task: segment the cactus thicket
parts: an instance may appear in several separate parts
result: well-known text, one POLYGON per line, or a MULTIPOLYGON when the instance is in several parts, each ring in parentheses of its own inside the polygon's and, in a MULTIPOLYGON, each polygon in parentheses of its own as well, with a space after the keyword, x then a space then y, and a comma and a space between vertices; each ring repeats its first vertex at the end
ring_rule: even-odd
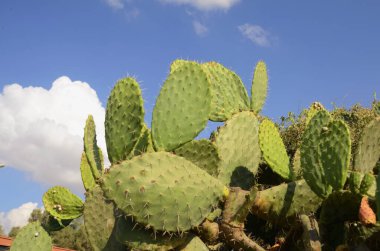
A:
MULTIPOLYGON (((67 221, 83 215, 86 233, 94 251, 101 250, 259 250, 330 250, 351 245, 353 241, 346 238, 355 230, 365 234, 360 240, 360 245, 367 245, 366 240, 373 237, 380 229, 372 230, 362 222, 359 228, 345 227, 348 222, 360 222, 360 200, 369 198, 365 208, 373 223, 374 209, 380 217, 380 183, 376 168, 380 155, 380 117, 374 119, 352 137, 352 124, 328 111, 317 101, 304 114, 296 136, 296 144, 291 144, 281 128, 261 113, 267 95, 268 83, 267 66, 261 61, 257 64, 253 74, 251 98, 238 74, 215 62, 198 63, 186 60, 175 60, 170 67, 170 72, 162 87, 153 110, 151 126, 144 122, 143 98, 138 82, 130 77, 118 81, 110 94, 106 109, 105 132, 110 168, 104 168, 103 154, 97 143, 94 120, 91 115, 87 119, 84 131, 84 150, 79 164, 86 194, 84 202, 63 187, 53 187, 46 192, 43 199, 45 208, 62 226, 67 221), (209 120, 224 123, 206 139, 197 139, 198 134, 206 127, 209 120)), ((15 240, 15 251, 21 250, 18 245, 23 240, 15 240)), ((30 245, 40 245, 36 239, 30 245)))

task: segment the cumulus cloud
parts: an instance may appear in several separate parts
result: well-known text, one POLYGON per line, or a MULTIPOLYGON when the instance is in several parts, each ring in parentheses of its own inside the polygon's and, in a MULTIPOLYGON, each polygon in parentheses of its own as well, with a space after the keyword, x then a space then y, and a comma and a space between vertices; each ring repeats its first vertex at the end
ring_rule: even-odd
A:
POLYGON ((105 1, 108 5, 114 9, 119 10, 119 9, 123 9, 124 7, 124 5, 123 0, 105 0, 105 1))
POLYGON ((189 5, 203 11, 220 10, 226 10, 230 9, 233 5, 237 4, 240 0, 160 0, 161 2, 166 3, 170 3, 182 5, 189 5))
POLYGON ((259 25, 251 24, 246 23, 242 25, 238 26, 239 31, 247 38, 257 45, 260 46, 266 47, 270 46, 270 42, 269 38, 270 34, 264 29, 260 26, 259 25))
POLYGON ((17 226, 21 227, 25 226, 28 222, 28 220, 32 211, 37 208, 38 204, 32 202, 23 203, 20 207, 9 210, 11 211, 5 212, 0 212, 0 223, 4 228, 5 233, 7 233, 12 229, 10 228, 15 227, 17 226))
POLYGON ((205 25, 202 24, 198 21, 193 21, 193 26, 196 34, 200 36, 205 35, 207 33, 208 29, 205 25))
POLYGON ((5 86, 0 96, 0 163, 4 163, 8 166, 26 172, 33 180, 50 186, 57 185, 67 186, 77 192, 83 189, 79 170, 80 158, 83 147, 83 130, 88 114, 93 114, 97 129, 98 144, 105 152, 104 123, 105 111, 100 102, 95 91, 86 83, 78 81, 72 81, 67 77, 61 77, 53 82, 49 90, 39 87, 23 87, 18 84, 13 84, 5 86))

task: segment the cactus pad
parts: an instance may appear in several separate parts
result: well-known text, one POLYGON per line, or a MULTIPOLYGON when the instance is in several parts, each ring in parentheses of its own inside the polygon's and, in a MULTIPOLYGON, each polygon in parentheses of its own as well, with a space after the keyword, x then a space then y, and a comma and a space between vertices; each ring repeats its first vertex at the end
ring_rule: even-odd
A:
POLYGON ((218 63, 214 62, 208 62, 203 64, 202 63, 202 67, 207 74, 207 77, 210 82, 211 86, 211 107, 210 120, 215 121, 224 121, 230 118, 233 114, 238 112, 242 110, 249 110, 249 100, 248 95, 244 86, 241 80, 235 73, 218 63))
POLYGON ((81 158, 80 168, 82 181, 85 189, 87 191, 91 189, 96 185, 95 181, 91 168, 90 163, 89 163, 86 155, 85 152, 83 152, 81 158))
POLYGON ((195 140, 191 141, 176 149, 175 148, 175 153, 179 156, 183 157, 192 162, 202 169, 208 172, 211 176, 217 177, 218 173, 218 167, 220 162, 220 158, 216 147, 213 143, 205 139, 200 140, 195 140))
POLYGON ((330 122, 327 127, 327 130, 322 132, 321 137, 320 149, 321 153, 321 163, 324 170, 325 180, 333 189, 338 190, 342 189, 346 181, 348 168, 350 163, 351 145, 349 130, 347 126, 343 121, 339 120, 335 120, 330 122))
POLYGON ((189 62, 180 66, 179 68, 169 75, 162 88, 158 97, 153 111, 152 126, 152 136, 155 148, 158 150, 163 150, 170 151, 191 140, 199 134, 206 126, 211 107, 210 85, 204 72, 197 63, 189 62))
POLYGON ((303 138, 301 144, 301 165, 303 169, 303 175, 306 181, 312 190, 317 194, 322 197, 326 197, 331 191, 331 187, 327 183, 325 179, 324 169, 322 168, 322 164, 320 158, 320 147, 321 137, 322 131, 326 130, 327 127, 331 119, 331 117, 327 111, 321 110, 316 113, 311 120, 308 125, 303 135, 303 138))
POLYGON ((360 185, 360 193, 364 195, 368 195, 367 194, 372 186, 376 183, 376 177, 370 173, 366 173, 363 177, 363 178, 360 185))
POLYGON ((183 158, 167 152, 154 152, 135 157, 132 159, 113 166, 105 177, 102 183, 106 197, 113 200, 119 208, 138 222, 154 228, 155 230, 159 230, 175 232, 181 232, 186 231, 202 222, 218 203, 223 196, 224 185, 191 162, 183 158))
POLYGON ((361 183, 363 176, 363 174, 359 172, 352 171, 348 179, 349 188, 352 193, 356 194, 360 194, 360 189, 361 183))
POLYGON ((259 61, 256 66, 252 82, 251 95, 251 108, 254 112, 259 113, 261 111, 266 99, 268 86, 268 77, 267 72, 266 65, 263 61, 259 61))
POLYGON ((222 181, 224 184, 234 186, 239 186, 245 189, 249 189, 253 182, 253 175, 257 173, 258 168, 261 156, 261 153, 259 145, 259 122, 253 112, 244 111, 234 115, 231 119, 229 119, 223 127, 219 128, 214 138, 215 144, 217 147, 221 161, 219 168, 219 172, 218 179, 222 181), (241 168, 243 168, 248 171, 248 174, 243 177, 234 177, 241 168), (237 184, 233 181, 235 178, 239 179, 237 184))
POLYGON ((36 222, 30 223, 21 229, 14 240, 10 249, 10 251, 52 251, 52 241, 50 237, 47 232, 43 229, 38 221, 36 222))
POLYGON ((134 148, 129 155, 127 159, 129 159, 135 156, 140 155, 146 152, 154 152, 150 129, 144 124, 141 134, 134 148))
POLYGON ((289 158, 286 151, 285 147, 278 130, 274 123, 267 119, 265 119, 260 123, 259 134, 259 140, 260 146, 263 156, 265 160, 274 172, 278 174, 285 179, 290 180, 292 175, 291 171, 289 167, 289 158))
POLYGON ((175 60, 171 63, 170 68, 170 74, 172 73, 179 68, 185 64, 186 64, 190 62, 191 62, 191 61, 180 59, 176 59, 178 60, 175 60))
POLYGON ((83 203, 81 199, 77 196, 72 193, 66 188, 60 186, 56 186, 49 189, 43 196, 43 201, 45 209, 54 217, 61 220, 73 219, 77 218, 81 216, 83 211, 83 203))
POLYGON ((87 193, 83 211, 84 221, 86 231, 88 239, 94 251, 110 250, 116 250, 120 249, 122 245, 114 241, 113 242, 109 241, 114 228, 115 223, 114 210, 114 204, 110 201, 106 201, 103 196, 103 190, 97 186, 87 193), (120 245, 120 248, 116 247, 120 245), (112 244, 112 248, 110 247, 112 244))
POLYGON ((209 251, 209 249, 203 241, 197 236, 193 236, 187 243, 177 249, 180 251, 209 251))
POLYGON ((118 81, 112 91, 107 103, 105 123, 105 134, 107 146, 108 156, 112 163, 123 160, 127 157, 134 147, 140 136, 144 123, 144 116, 143 101, 139 85, 135 79, 129 77, 118 81))
POLYGON ((90 115, 89 115, 86 121, 86 125, 84 131, 84 137, 83 139, 84 143, 84 147, 85 153, 87 157, 87 160, 91 168, 92 173, 95 178, 99 178, 102 173, 103 169, 103 164, 102 162, 103 158, 102 153, 100 149, 97 145, 96 135, 95 124, 92 116, 90 115))
POLYGON ((116 237, 118 241, 124 244, 133 250, 147 251, 154 250, 158 250, 163 251, 172 250, 182 244, 186 239, 178 236, 162 236, 162 233, 154 233, 153 231, 145 229, 141 226, 137 225, 130 218, 122 216, 117 219, 116 224, 116 237))
POLYGON ((286 184, 286 183, 261 191, 257 193, 252 209, 252 212, 262 218, 274 223, 284 223, 289 218, 294 217, 299 214, 309 214, 316 211, 322 202, 322 200, 313 192, 304 180, 297 181, 286 184))
POLYGON ((380 158, 380 116, 370 122, 362 131, 361 137, 355 157, 354 168, 358 171, 365 173, 371 172, 380 158))

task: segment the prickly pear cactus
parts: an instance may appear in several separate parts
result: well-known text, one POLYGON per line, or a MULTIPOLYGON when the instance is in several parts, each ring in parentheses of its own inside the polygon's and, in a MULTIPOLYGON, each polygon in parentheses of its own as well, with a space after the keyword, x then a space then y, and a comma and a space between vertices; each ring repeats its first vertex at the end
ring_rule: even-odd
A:
POLYGON ((284 178, 288 180, 292 179, 292 174, 290 168, 290 162, 284 144, 282 140, 279 132, 274 123, 267 119, 265 119, 260 123, 259 136, 260 148, 262 152, 263 156, 265 160, 272 169, 275 172, 284 178))
POLYGON ((50 237, 46 231, 42 228, 39 222, 33 222, 35 223, 30 223, 26 226, 21 229, 14 240, 10 249, 12 251, 52 251, 52 241, 50 237))
POLYGON ((94 187, 96 183, 91 169, 90 163, 89 163, 86 155, 85 152, 83 152, 81 158, 80 168, 82 181, 85 189, 86 191, 90 190, 94 187))
POLYGON ((95 124, 92 116, 90 114, 87 119, 86 123, 84 135, 84 149, 87 159, 89 165, 91 169, 92 173, 95 178, 99 178, 103 170, 103 157, 102 153, 100 149, 97 145, 95 126, 95 124))
POLYGON ((162 150, 171 151, 183 144, 190 141, 200 133, 206 126, 211 107, 211 101, 210 86, 205 73, 199 64, 192 62, 188 62, 178 67, 174 72, 169 75, 164 84, 157 99, 153 112, 152 123, 152 134, 155 150, 162 150))
POLYGON ((214 62, 208 62, 203 64, 202 63, 202 68, 206 73, 208 79, 210 83, 211 97, 211 111, 209 116, 210 120, 215 121, 224 121, 230 118, 233 114, 238 112, 242 110, 249 110, 249 101, 247 92, 241 80, 235 73, 218 63, 214 62))
POLYGON ((185 144, 174 151, 177 155, 185 158, 192 162, 202 169, 206 171, 211 175, 215 177, 218 176, 220 160, 219 154, 215 144, 205 139, 200 140, 194 140, 185 144))
POLYGON ((258 62, 255 69, 253 78, 252 82, 251 97, 251 109, 257 113, 260 113, 265 102, 266 96, 267 96, 268 82, 268 77, 267 72, 266 65, 263 61, 259 61, 261 62, 258 62))
POLYGON ((61 220, 72 219, 78 218, 82 215, 83 211, 83 203, 81 199, 72 193, 66 188, 58 186, 56 186, 49 189, 43 196, 43 201, 45 209, 49 212, 49 214, 61 220))
POLYGON ((108 156, 112 164, 113 163, 124 160, 130 154, 139 138, 144 125, 144 116, 143 101, 139 85, 135 79, 129 77, 118 81, 111 93, 107 103, 105 125, 105 135, 106 139, 108 156))
POLYGON ((364 129, 361 135, 361 138, 357 150, 355 157, 355 162, 354 164, 355 170, 365 173, 371 172, 380 158, 380 116, 369 123, 364 129))
POLYGON ((133 217, 135 221, 148 226, 156 230, 175 232, 184 232, 200 224, 207 216, 223 197, 224 185, 191 162, 183 158, 166 152, 156 152, 143 155, 121 163, 112 167, 110 171, 104 178, 102 185, 107 198, 113 200, 116 204, 125 214, 133 217))
POLYGON ((236 114, 226 122, 224 126, 219 129, 213 140, 219 152, 221 160, 219 167, 219 172, 218 179, 222 181, 225 185, 232 186, 238 186, 248 190, 253 185, 254 179, 254 175, 257 173, 261 156, 259 144, 259 123, 257 117, 251 112, 245 111, 236 114))
MULTIPOLYGON (((57 186, 48 190, 43 197, 45 208, 50 214, 46 229, 59 229, 67 225, 74 219, 83 215, 87 238, 95 251, 142 250, 251 250, 262 251, 267 250, 255 242, 256 237, 271 245, 270 250, 291 250, 289 242, 300 243, 306 250, 333 250, 337 247, 347 246, 350 242, 344 239, 350 232, 343 225, 360 220, 370 227, 378 225, 372 211, 374 203, 380 216, 380 178, 375 167, 380 155, 379 118, 355 127, 353 120, 331 114, 317 101, 304 113, 299 116, 300 125, 296 125, 296 143, 288 142, 294 133, 285 138, 287 150, 281 137, 286 128, 277 125, 260 115, 267 93, 268 77, 265 63, 260 61, 255 68, 250 101, 241 79, 233 72, 220 64, 213 62, 201 63, 185 60, 176 60, 171 64, 170 71, 157 99, 153 112, 151 126, 144 122, 143 101, 139 85, 134 78, 125 78, 117 82, 108 99, 105 122, 107 150, 112 167, 104 170, 103 154, 97 143, 95 124, 91 114, 87 119, 84 134, 84 149, 80 165, 82 179, 86 192, 86 199, 84 203, 67 189, 57 186), (210 140, 195 139, 206 126, 208 120, 224 122, 211 136, 210 140), (355 154, 353 170, 349 170, 351 150, 355 154), (369 196, 365 207, 359 207, 362 196, 369 196), (351 139, 355 144, 354 150, 351 149, 351 139), (291 164, 288 154, 294 155, 291 164), (357 133, 365 126, 363 133, 357 133), (287 184, 283 180, 293 180, 287 184), (299 140, 302 135, 302 141, 299 147, 299 140)), ((44 232, 39 231, 36 224, 33 231, 23 230, 16 239, 12 250, 51 250, 50 240, 45 241, 44 232)), ((375 238, 375 232, 370 233, 362 239, 367 243, 369 238, 375 238)))

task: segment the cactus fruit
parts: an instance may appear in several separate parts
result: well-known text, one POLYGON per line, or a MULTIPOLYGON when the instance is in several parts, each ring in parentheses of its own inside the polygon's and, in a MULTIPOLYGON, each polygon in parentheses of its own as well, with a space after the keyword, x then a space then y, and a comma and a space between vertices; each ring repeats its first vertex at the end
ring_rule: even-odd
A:
POLYGON ((121 244, 115 240, 113 240, 116 236, 111 236, 113 232, 115 223, 114 210, 114 204, 110 201, 106 201, 103 196, 103 190, 97 186, 87 193, 83 213, 85 226, 87 237, 94 251, 98 251, 107 250, 111 251, 124 250, 121 244))
POLYGON ((371 172, 380 158, 380 117, 373 120, 363 129, 360 140, 355 157, 354 162, 354 166, 355 170, 365 173, 371 172))
POLYGON ((124 160, 131 152, 139 138, 144 124, 144 116, 143 101, 139 85, 134 78, 129 77, 118 81, 112 91, 108 99, 106 111, 105 128, 105 135, 109 160, 113 163, 124 160))
POLYGON ((267 72, 266 65, 263 61, 259 61, 256 66, 252 82, 251 95, 251 108, 254 112, 259 113, 260 113, 265 102, 266 96, 267 96, 268 82, 268 77, 267 72))
POLYGON ((103 171, 103 164, 102 162, 103 158, 102 153, 100 149, 97 145, 95 126, 95 124, 92 116, 90 115, 89 115, 86 121, 86 125, 84 131, 84 139, 83 137, 84 144, 84 150, 87 157, 87 160, 91 168, 92 173, 95 178, 99 178, 103 171))
POLYGON ((236 114, 226 122, 224 126, 219 129, 214 138, 214 142, 217 147, 221 161, 219 168, 219 172, 218 179, 222 181, 225 185, 238 186, 248 190, 252 185, 254 180, 253 175, 257 173, 261 155, 259 144, 259 123, 257 117, 251 112, 245 111, 236 114), (233 180, 240 168, 244 168, 248 172, 245 176, 241 176, 239 181, 234 184, 233 180))
POLYGON ((206 73, 209 81, 211 85, 211 111, 209 119, 213 121, 224 121, 230 118, 233 114, 238 112, 242 110, 249 110, 249 100, 247 92, 240 78, 235 73, 218 63, 214 62, 208 62, 203 64, 202 63, 202 68, 206 73))
POLYGON ((331 117, 326 110, 321 110, 315 114, 309 123, 304 133, 303 138, 301 144, 301 165, 303 169, 303 175, 306 181, 312 190, 321 197, 325 197, 331 192, 331 188, 327 182, 325 177, 324 170, 322 166, 319 147, 321 140, 322 131, 326 129, 331 119, 331 117))
POLYGON ((174 151, 176 155, 183 157, 192 162, 199 167, 204 170, 208 172, 211 176, 218 177, 218 170, 220 159, 217 148, 213 143, 205 139, 201 140, 194 140, 187 143, 178 148, 174 151))
POLYGON ((90 163, 89 163, 86 155, 85 152, 83 152, 81 158, 80 168, 82 181, 85 189, 87 191, 91 190, 95 185, 96 184, 91 168, 90 163))
POLYGON ((163 150, 170 151, 191 140, 201 132, 206 126, 210 112, 211 106, 210 85, 205 74, 200 65, 193 62, 189 62, 178 67, 174 72, 169 75, 164 84, 157 99, 153 112, 152 123, 152 134, 155 150, 163 150))
POLYGON ((331 122, 327 125, 328 131, 322 132, 321 137, 320 149, 321 155, 320 154, 322 167, 324 170, 325 180, 333 189, 338 190, 342 189, 345 183, 347 177, 347 173, 350 160, 351 148, 351 143, 350 136, 348 128, 342 120, 336 120, 331 122))
POLYGON ((10 249, 10 251, 52 251, 52 241, 50 237, 46 231, 42 228, 39 222, 30 223, 21 229, 14 240, 10 249))
POLYGON ((274 123, 267 119, 265 119, 260 123, 259 134, 259 141, 262 154, 265 160, 274 172, 275 172, 285 179, 290 180, 292 175, 289 165, 289 158, 279 132, 274 123))
POLYGON ((44 193, 43 197, 43 201, 45 209, 49 212, 49 214, 61 220, 75 219, 81 216, 83 211, 83 203, 81 199, 77 196, 72 193, 66 188, 57 186, 51 188, 46 192, 44 193))
POLYGON ((131 215, 136 222, 150 226, 156 230, 176 232, 183 232, 200 224, 217 205, 223 194, 224 187, 219 181, 184 158, 165 152, 156 152, 142 155, 123 162, 118 165, 113 166, 108 174, 104 177, 103 186, 106 197, 113 200, 120 209, 127 215, 131 215))

